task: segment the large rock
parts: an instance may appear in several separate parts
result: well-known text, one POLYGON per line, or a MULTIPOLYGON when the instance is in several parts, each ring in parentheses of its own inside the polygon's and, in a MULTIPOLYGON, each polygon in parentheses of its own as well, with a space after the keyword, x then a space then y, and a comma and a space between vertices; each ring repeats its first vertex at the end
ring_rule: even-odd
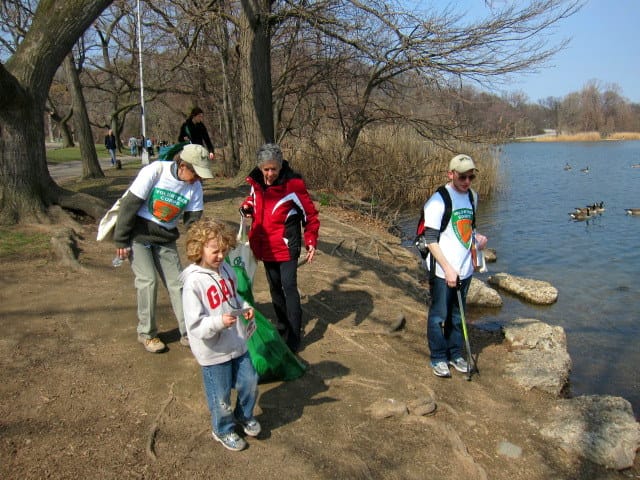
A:
POLYGON ((495 263, 497 260, 497 254, 495 250, 490 248, 485 248, 484 250, 483 248, 483 253, 485 260, 486 263, 495 263))
POLYGON ((631 405, 628 401, 620 397, 592 395, 560 400, 558 406, 548 414, 548 424, 541 429, 541 434, 559 442, 561 448, 579 455, 605 467, 620 470, 633 466, 636 453, 640 445, 640 426, 635 419, 631 405))
POLYGON ((501 288, 531 303, 546 305, 551 304, 557 301, 558 293, 557 289, 547 282, 543 281, 514 276, 506 273, 497 273, 487 278, 488 284, 501 288))
POLYGON ((489 287, 483 282, 475 278, 472 278, 466 297, 466 304, 484 307, 500 307, 503 305, 503 301, 498 292, 494 289, 489 287))
POLYGON ((503 327, 505 338, 510 344, 511 350, 506 360, 505 374, 519 385, 528 390, 536 388, 556 396, 560 395, 567 385, 572 364, 571 359, 567 351, 566 335, 563 328, 559 326, 552 326, 535 319, 519 318, 503 327))

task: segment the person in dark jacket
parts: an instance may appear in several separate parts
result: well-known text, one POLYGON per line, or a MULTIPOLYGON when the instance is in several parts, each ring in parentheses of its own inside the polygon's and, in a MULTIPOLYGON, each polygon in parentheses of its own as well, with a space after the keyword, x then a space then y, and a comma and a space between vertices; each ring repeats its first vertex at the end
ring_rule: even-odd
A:
POLYGON ((206 147, 209 152, 210 161, 214 159, 214 147, 211 141, 206 127, 203 122, 204 118, 203 110, 198 107, 194 107, 186 121, 181 125, 178 142, 188 142, 206 147))
POLYGON ((257 165, 250 173, 246 180, 251 187, 250 194, 241 205, 241 214, 252 217, 249 239, 250 246, 257 259, 263 261, 273 304, 277 319, 277 328, 282 338, 294 353, 299 350, 301 341, 302 312, 297 284, 297 273, 298 261, 302 248, 306 248, 305 261, 310 263, 315 255, 320 224, 317 210, 308 192, 303 178, 291 169, 278 145, 270 143, 262 146, 257 153, 257 165))
POLYGON ((110 129, 105 137, 105 148, 109 151, 111 159, 111 164, 114 165, 116 164, 116 154, 117 144, 115 135, 113 134, 113 130, 110 129))

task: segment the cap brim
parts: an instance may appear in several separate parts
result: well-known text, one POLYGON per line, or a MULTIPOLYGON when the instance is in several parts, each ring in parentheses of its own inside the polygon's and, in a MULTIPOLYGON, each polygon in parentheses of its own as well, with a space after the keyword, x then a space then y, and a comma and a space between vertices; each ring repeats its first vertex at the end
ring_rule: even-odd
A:
POLYGON ((210 169, 204 167, 198 166, 192 164, 193 169, 200 178, 204 178, 208 179, 213 178, 213 175, 210 169))

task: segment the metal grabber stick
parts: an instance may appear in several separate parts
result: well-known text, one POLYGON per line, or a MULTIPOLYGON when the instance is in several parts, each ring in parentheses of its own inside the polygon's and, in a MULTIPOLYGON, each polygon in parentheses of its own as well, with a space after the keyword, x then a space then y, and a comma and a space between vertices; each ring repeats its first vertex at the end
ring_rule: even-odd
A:
POLYGON ((461 292, 461 281, 458 276, 456 286, 456 290, 461 319, 462 330, 467 354, 467 367, 466 380, 470 382, 472 372, 475 368, 475 362, 472 355, 471 350, 468 332, 467 330, 465 316, 462 299, 461 292))

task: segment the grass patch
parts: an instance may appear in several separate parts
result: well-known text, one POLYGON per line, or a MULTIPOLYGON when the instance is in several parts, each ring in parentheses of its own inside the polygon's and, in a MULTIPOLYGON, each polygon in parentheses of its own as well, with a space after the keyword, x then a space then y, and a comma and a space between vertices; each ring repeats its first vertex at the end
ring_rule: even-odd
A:
MULTIPOLYGON (((55 148, 47 149, 46 153, 47 161, 51 163, 64 163, 74 161, 81 161, 80 147, 70 147, 68 148, 55 148)), ((109 155, 103 144, 97 144, 95 145, 98 157, 101 158, 109 155)))
POLYGON ((33 257, 44 257, 48 256, 51 250, 51 241, 49 236, 40 232, 25 230, 18 227, 10 228, 0 228, 0 259, 10 258, 17 256, 22 257, 26 256, 33 257))

